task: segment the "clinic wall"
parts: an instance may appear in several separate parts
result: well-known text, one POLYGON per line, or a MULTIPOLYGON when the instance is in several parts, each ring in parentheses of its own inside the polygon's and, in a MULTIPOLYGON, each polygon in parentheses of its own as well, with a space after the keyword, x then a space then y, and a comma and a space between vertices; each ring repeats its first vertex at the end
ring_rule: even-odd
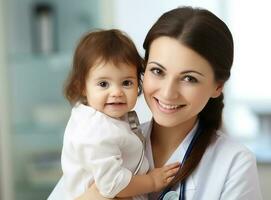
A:
POLYGON ((259 163, 257 164, 258 168, 260 184, 261 189, 263 197, 264 200, 270 200, 271 198, 271 193, 270 189, 271 183, 271 163, 259 163))
POLYGON ((10 150, 10 146, 8 141, 10 141, 10 132, 9 121, 10 117, 9 113, 7 109, 9 105, 8 92, 8 87, 6 83, 7 78, 6 55, 6 45, 5 43, 6 39, 5 34, 6 36, 5 27, 5 11, 6 5, 4 0, 0 0, 0 92, 0 149, 0 199, 13 199, 12 190, 12 181, 11 183, 12 175, 11 170, 12 170, 10 157, 8 155, 10 150))

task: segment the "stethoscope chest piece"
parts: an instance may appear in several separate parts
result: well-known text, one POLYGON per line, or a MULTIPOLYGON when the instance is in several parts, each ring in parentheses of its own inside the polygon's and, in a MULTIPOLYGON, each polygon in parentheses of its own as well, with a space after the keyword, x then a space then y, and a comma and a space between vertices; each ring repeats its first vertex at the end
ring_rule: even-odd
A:
POLYGON ((170 191, 168 192, 164 195, 163 200, 178 200, 179 199, 179 195, 178 192, 174 191, 170 191))

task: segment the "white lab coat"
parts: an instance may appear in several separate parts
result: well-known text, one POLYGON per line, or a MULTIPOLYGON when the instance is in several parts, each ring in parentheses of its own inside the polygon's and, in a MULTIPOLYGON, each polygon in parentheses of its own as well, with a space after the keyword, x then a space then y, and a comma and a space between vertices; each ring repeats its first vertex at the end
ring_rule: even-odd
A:
MULTIPOLYGON (((61 161, 63 173, 63 175, 48 199, 51 200, 72 200, 83 194, 94 181, 98 188, 100 193, 105 197, 112 198, 128 185, 133 174, 141 157, 143 145, 139 138, 131 130, 128 123, 125 121, 112 118, 88 106, 82 104, 78 104, 72 109, 72 113, 65 131, 61 161)), ((148 162, 145 156, 139 170, 138 174, 145 174, 149 168, 148 162)), ((141 195, 134 198, 142 200, 146 199, 146 195, 141 195)))
MULTIPOLYGON (((215 137, 215 141, 209 146, 203 156, 203 157, 195 171, 189 176, 186 182, 186 190, 185 192, 186 200, 261 200, 262 198, 259 185, 256 162, 254 155, 244 146, 236 142, 228 136, 218 131, 215 137)), ((195 126, 165 164, 176 162, 181 162, 198 125, 195 126)), ((147 141, 146 145, 146 154, 151 168, 155 167, 154 166, 152 152, 151 148, 150 137, 152 126, 152 122, 149 122, 142 125, 142 129, 147 141)), ((151 194, 149 197, 150 200, 156 200, 157 194, 151 194)), ((176 190, 179 194, 179 185, 176 190)))

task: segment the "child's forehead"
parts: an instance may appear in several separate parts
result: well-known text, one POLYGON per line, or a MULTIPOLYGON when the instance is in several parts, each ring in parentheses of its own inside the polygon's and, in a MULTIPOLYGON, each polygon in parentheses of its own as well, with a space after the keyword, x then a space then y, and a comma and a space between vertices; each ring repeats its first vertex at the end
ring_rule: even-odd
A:
POLYGON ((102 58, 100 58, 96 60, 91 67, 91 69, 99 69, 107 67, 108 68, 114 67, 117 68, 136 68, 136 66, 130 62, 126 61, 127 60, 122 60, 108 59, 106 60, 102 58))
POLYGON ((135 77, 137 76, 137 72, 136 68, 128 64, 124 63, 119 63, 118 65, 114 65, 116 64, 110 62, 104 63, 105 62, 101 63, 95 65, 91 68, 89 72, 89 76, 94 77, 114 77, 118 78, 123 77, 135 77))

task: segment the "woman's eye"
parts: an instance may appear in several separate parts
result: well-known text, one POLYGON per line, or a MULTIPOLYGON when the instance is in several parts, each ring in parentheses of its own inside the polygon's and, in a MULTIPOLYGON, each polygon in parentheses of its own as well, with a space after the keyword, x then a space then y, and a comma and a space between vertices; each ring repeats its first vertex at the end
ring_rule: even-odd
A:
POLYGON ((161 69, 157 68, 153 68, 149 70, 155 75, 160 76, 164 73, 163 72, 161 69))
POLYGON ((133 81, 129 80, 125 80, 125 82, 124 80, 122 85, 125 87, 131 87, 133 85, 133 81))
POLYGON ((198 81, 195 77, 187 75, 188 76, 186 76, 182 79, 186 82, 195 83, 199 82, 198 81))
POLYGON ((99 86, 103 88, 108 88, 109 87, 109 83, 106 81, 102 81, 98 83, 98 87, 99 86))

